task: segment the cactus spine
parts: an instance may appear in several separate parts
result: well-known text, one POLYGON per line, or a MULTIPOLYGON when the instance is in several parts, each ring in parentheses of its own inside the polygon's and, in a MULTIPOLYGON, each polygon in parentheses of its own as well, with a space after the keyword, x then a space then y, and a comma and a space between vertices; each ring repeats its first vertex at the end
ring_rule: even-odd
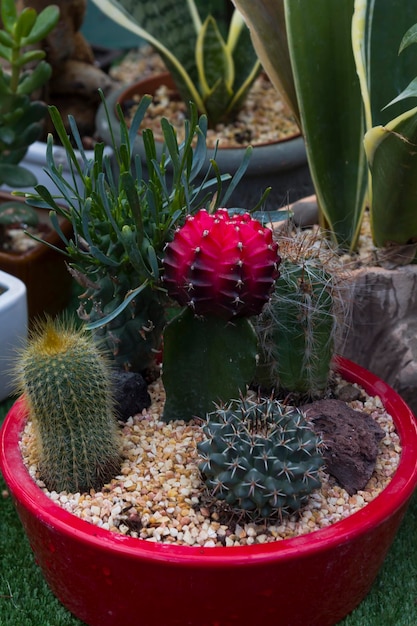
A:
POLYGON ((48 320, 35 326, 26 348, 22 350, 16 368, 21 390, 25 396, 35 429, 39 460, 40 476, 49 490, 75 492, 83 492, 100 488, 119 472, 121 463, 120 446, 121 442, 116 421, 110 379, 110 369, 105 358, 85 330, 77 330, 73 324, 48 320))
POLYGON ((257 382, 263 387, 276 389, 312 397, 321 395, 328 386, 336 337, 341 327, 345 313, 341 296, 341 270, 336 257, 328 250, 316 249, 309 240, 296 239, 280 242, 283 260, 280 266, 280 277, 277 281, 270 300, 254 324, 259 338, 261 357, 257 372, 257 382))
POLYGON ((299 510, 306 502, 310 493, 320 487, 319 470, 324 464, 321 441, 311 428, 300 410, 282 405, 276 400, 267 398, 256 401, 244 400, 233 402, 209 414, 203 429, 206 439, 196 445, 203 459, 199 467, 209 492, 216 499, 223 500, 235 510, 244 511, 250 517, 265 518, 277 513, 281 515, 299 510))

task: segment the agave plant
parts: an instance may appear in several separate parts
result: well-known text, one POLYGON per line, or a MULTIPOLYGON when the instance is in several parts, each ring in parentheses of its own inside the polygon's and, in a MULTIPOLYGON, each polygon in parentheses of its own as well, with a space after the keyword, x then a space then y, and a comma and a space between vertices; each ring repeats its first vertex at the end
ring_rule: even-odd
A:
POLYGON ((211 14, 202 20, 194 0, 179 2, 175 0, 145 0, 138 2, 131 0, 93 0, 99 9, 113 20, 151 44, 160 54, 171 73, 181 98, 187 103, 191 100, 195 103, 200 114, 206 114, 212 128, 218 123, 232 118, 240 108, 260 68, 260 64, 252 45, 249 32, 239 12, 235 10, 232 16, 227 37, 223 37, 221 29, 211 14))
POLYGON ((43 121, 47 113, 47 109, 44 103, 31 100, 32 94, 48 81, 52 71, 50 65, 44 60, 45 52, 33 49, 33 45, 43 39, 57 24, 59 17, 59 8, 54 5, 48 6, 38 14, 33 8, 26 8, 18 13, 15 0, 3 0, 0 4, 3 27, 0 31, 0 57, 6 61, 5 66, 0 66, 0 183, 16 187, 32 186, 37 183, 36 179, 30 171, 19 165, 29 146, 40 137, 43 129, 43 121))
POLYGON ((55 196, 43 185, 36 185, 36 194, 23 194, 31 205, 51 209, 51 222, 63 241, 71 273, 84 288, 78 313, 104 344, 122 368, 143 371, 152 365, 165 323, 166 294, 160 283, 163 250, 187 217, 203 207, 215 209, 220 201, 226 202, 245 171, 250 154, 250 148, 233 178, 226 193, 222 195, 222 182, 231 177, 226 174, 220 175, 215 160, 200 182, 195 182, 207 159, 206 135, 208 122, 204 115, 199 118, 195 106, 190 107, 190 119, 185 121, 185 141, 179 144, 173 127, 166 118, 161 118, 161 127, 165 140, 161 155, 157 160, 154 136, 150 129, 144 129, 143 137, 147 161, 147 173, 143 172, 140 158, 132 156, 133 142, 151 100, 151 96, 145 96, 140 103, 129 129, 119 106, 121 143, 113 142, 113 154, 111 160, 102 143, 96 144, 93 158, 87 158, 74 117, 69 118, 74 143, 81 154, 81 164, 78 159, 56 107, 49 107, 55 130, 65 150, 73 181, 64 178, 61 165, 54 158, 52 136, 48 136, 46 172, 58 190, 55 196), (73 239, 68 239, 61 230, 57 218, 60 214, 72 223, 73 239))
POLYGON ((416 93, 404 88, 415 74, 417 54, 408 47, 398 58, 398 50, 403 35, 415 21, 415 3, 408 0, 315 0, 232 0, 244 16, 251 29, 254 45, 262 64, 274 83, 285 89, 293 87, 281 78, 289 76, 288 59, 291 63, 302 128, 305 137, 310 167, 319 205, 321 220, 339 246, 352 250, 356 248, 365 208, 369 207, 374 242, 378 247, 401 246, 417 239, 417 221, 415 216, 417 164, 414 148, 417 137, 417 110, 401 108, 404 98, 416 93), (287 53, 277 54, 277 38, 283 48, 288 44, 287 53), (393 106, 385 108, 389 101, 393 106))

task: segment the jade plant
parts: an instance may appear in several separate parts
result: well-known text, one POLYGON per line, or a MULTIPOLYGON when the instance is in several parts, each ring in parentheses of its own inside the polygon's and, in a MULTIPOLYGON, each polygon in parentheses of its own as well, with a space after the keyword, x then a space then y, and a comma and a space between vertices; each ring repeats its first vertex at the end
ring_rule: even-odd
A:
POLYGON ((172 76, 178 91, 184 102, 194 101, 200 114, 207 114, 210 127, 214 127, 217 123, 230 120, 236 115, 260 69, 260 64, 252 45, 249 32, 239 12, 233 11, 227 35, 223 36, 221 27, 211 14, 202 19, 195 1, 178 2, 177 0, 149 0, 138 2, 131 0, 93 0, 99 9, 117 23, 136 34, 150 44, 159 52, 172 76))
POLYGON ((151 96, 145 96, 141 101, 129 129, 119 108, 121 143, 114 141, 112 160, 100 142, 95 145, 93 158, 87 157, 74 119, 70 117, 73 140, 81 155, 80 163, 65 129, 62 119, 56 107, 50 107, 51 117, 60 140, 65 149, 73 180, 65 178, 53 152, 53 137, 48 137, 46 170, 57 191, 54 195, 43 185, 36 186, 36 193, 23 194, 31 205, 51 209, 51 223, 63 241, 70 272, 83 288, 78 314, 113 356, 118 366, 124 369, 142 372, 152 367, 166 320, 167 298, 160 281, 164 248, 172 240, 176 228, 184 223, 187 216, 196 213, 202 206, 216 208, 220 201, 226 202, 241 178, 247 165, 250 149, 230 183, 226 193, 222 195, 222 182, 230 178, 227 174, 221 174, 214 159, 202 180, 195 182, 207 159, 206 135, 208 118, 198 115, 195 107, 191 106, 189 119, 185 121, 185 141, 179 144, 173 127, 165 117, 160 120, 165 142, 159 159, 151 129, 144 129, 143 138, 147 161, 147 172, 143 172, 139 157, 132 158, 132 147, 138 128, 151 101, 151 96), (59 227, 58 215, 68 219, 72 223, 73 235, 71 239, 67 238, 59 227))
POLYGON ((37 436, 36 441, 40 476, 49 490, 77 492, 99 489, 121 470, 121 440, 117 425, 115 407, 111 389, 111 369, 102 352, 84 329, 77 329, 73 323, 55 321, 48 319, 33 328, 28 345, 21 352, 15 370, 21 391, 24 395, 37 436))
MULTIPOLYGON (((365 208, 368 207, 373 238, 376 248, 401 248, 417 240, 416 201, 417 160, 414 148, 417 137, 417 109, 404 107, 404 99, 415 96, 415 90, 406 88, 415 75, 417 55, 412 46, 403 46, 400 57, 398 51, 403 37, 415 21, 415 4, 409 0, 317 0, 233 0, 235 6, 241 11, 251 31, 255 49, 272 82, 291 95, 296 94, 296 104, 289 98, 299 116, 301 128, 306 140, 308 159, 317 197, 321 222, 337 246, 352 251, 357 249, 365 208)), ((406 255, 404 263, 411 259, 406 255)))
POLYGON ((47 111, 46 105, 42 102, 32 99, 32 95, 49 80, 52 71, 50 65, 44 60, 45 54, 42 50, 34 49, 33 46, 41 41, 57 24, 59 17, 59 8, 51 4, 38 14, 33 8, 27 7, 18 13, 15 0, 1 0, 1 19, 3 27, 0 31, 0 56, 5 62, 0 68, 0 183, 15 187, 34 186, 37 181, 31 171, 19 165, 26 153, 29 146, 41 136, 47 111))

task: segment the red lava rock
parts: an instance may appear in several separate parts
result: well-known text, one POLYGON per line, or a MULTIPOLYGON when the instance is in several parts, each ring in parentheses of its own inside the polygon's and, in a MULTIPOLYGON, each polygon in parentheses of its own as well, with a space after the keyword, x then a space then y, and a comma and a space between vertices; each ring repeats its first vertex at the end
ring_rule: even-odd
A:
POLYGON ((351 495, 359 490, 364 489, 374 470, 378 451, 378 443, 384 436, 384 432, 376 422, 366 413, 352 409, 342 401, 334 399, 323 399, 303 406, 302 409, 312 422, 315 429, 322 437, 326 445, 324 456, 326 461, 326 471, 335 478, 342 487, 351 495))

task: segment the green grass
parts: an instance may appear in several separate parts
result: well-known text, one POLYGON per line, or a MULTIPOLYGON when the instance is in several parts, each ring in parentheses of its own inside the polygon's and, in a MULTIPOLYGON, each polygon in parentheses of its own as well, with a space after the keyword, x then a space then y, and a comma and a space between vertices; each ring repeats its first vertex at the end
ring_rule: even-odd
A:
MULTIPOLYGON (((16 514, 10 497, 4 497, 5 485, 0 475, 0 626, 83 626, 81 622, 70 614, 51 593, 34 561, 28 542, 16 514)), ((380 573, 369 595, 353 613, 340 623, 340 626, 417 626, 417 494, 416 494, 406 515, 399 532, 380 573)), ((10 402, 0 405, 0 424, 10 403, 10 402)))

